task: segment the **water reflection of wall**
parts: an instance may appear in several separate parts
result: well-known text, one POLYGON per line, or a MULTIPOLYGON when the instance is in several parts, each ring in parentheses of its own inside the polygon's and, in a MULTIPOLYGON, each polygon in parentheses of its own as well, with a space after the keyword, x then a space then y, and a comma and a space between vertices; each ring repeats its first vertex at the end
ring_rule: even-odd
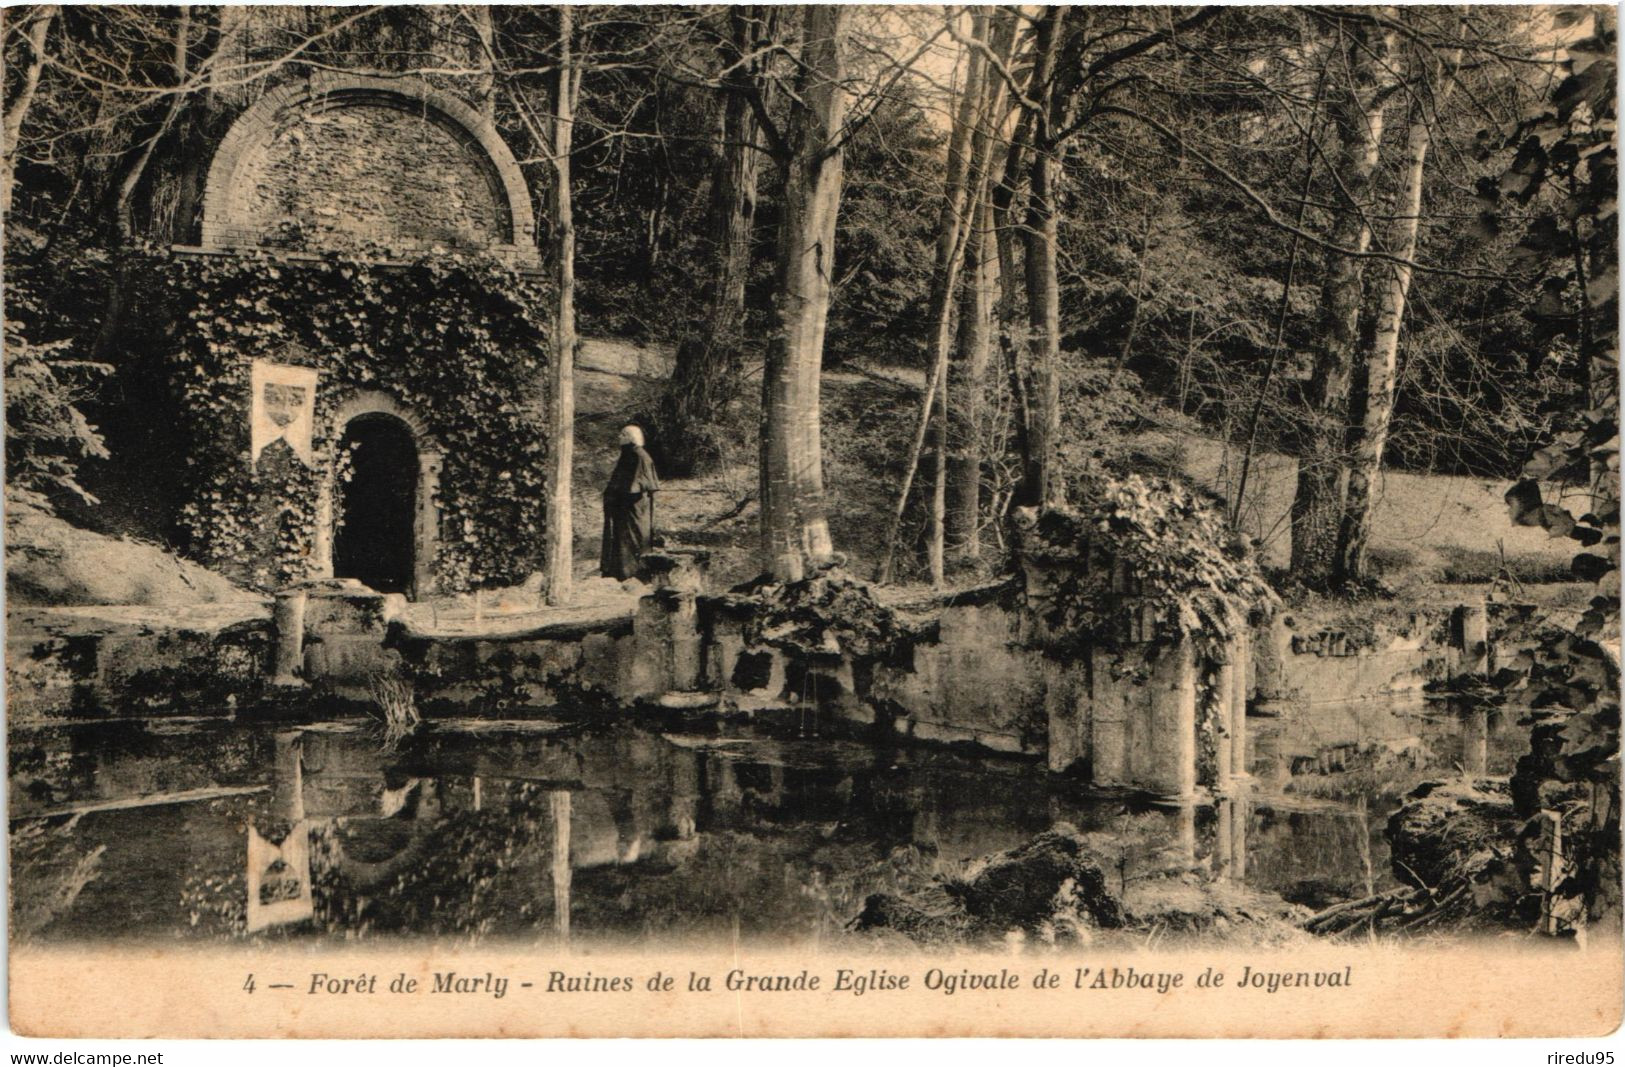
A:
MULTIPOLYGON (((599 729, 547 725, 497 729, 443 724, 390 753, 369 732, 331 727, 280 729, 209 726, 191 737, 69 731, 12 751, 39 795, 58 807, 82 795, 103 803, 114 787, 140 792, 225 780, 260 793, 83 815, 58 847, 65 858, 102 848, 101 873, 54 928, 60 936, 98 936, 105 929, 212 937, 224 931, 214 912, 226 894, 244 913, 249 825, 280 854, 261 853, 261 877, 282 861, 290 827, 308 824, 317 928, 329 934, 439 934, 480 937, 629 936, 738 929, 773 936, 834 937, 870 894, 1021 843, 1061 822, 1079 829, 1125 879, 1189 865, 1311 903, 1359 895, 1387 875, 1382 823, 1411 778, 1507 766, 1517 749, 1514 714, 1366 707, 1327 717, 1320 708, 1306 721, 1256 719, 1255 789, 1209 804, 1157 806, 1091 793, 1026 761, 821 740, 773 741, 749 733, 678 737, 624 725, 599 729), (163 743, 188 758, 157 760, 163 743)), ((277 928, 274 936, 308 936, 304 924, 277 928)))

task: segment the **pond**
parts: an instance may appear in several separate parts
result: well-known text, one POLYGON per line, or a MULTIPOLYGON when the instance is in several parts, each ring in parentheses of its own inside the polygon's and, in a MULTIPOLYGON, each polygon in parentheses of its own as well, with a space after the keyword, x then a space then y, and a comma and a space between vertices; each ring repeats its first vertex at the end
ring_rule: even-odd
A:
POLYGON ((1464 772, 1507 774, 1527 741, 1508 712, 1369 702, 1249 718, 1251 789, 1245 801, 1164 808, 1092 791, 1026 760, 930 747, 895 748, 726 725, 672 730, 635 722, 443 721, 391 751, 363 721, 290 725, 158 720, 15 728, 10 736, 13 937, 54 943, 257 937, 274 940, 430 937, 459 941, 571 939, 578 942, 751 938, 814 944, 840 938, 868 895, 959 867, 1064 822, 1086 834, 1119 885, 1172 866, 1191 865, 1317 908, 1393 885, 1382 827, 1401 796, 1421 780, 1464 772))

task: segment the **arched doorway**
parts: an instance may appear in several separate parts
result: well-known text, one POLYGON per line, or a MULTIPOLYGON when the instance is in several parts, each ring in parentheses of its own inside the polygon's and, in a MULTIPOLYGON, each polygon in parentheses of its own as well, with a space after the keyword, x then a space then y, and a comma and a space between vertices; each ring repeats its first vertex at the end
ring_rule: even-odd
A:
POLYGON ((418 450, 411 430, 403 420, 384 413, 364 413, 349 421, 339 442, 339 454, 349 456, 350 477, 340 490, 340 524, 333 543, 333 576, 355 578, 379 593, 410 593, 413 587, 415 558, 415 524, 419 473, 418 450))

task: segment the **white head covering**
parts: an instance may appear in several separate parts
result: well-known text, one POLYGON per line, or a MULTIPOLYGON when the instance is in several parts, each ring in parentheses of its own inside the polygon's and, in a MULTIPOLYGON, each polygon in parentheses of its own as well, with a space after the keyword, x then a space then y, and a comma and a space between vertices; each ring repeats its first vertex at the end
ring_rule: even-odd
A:
POLYGON ((621 444, 631 444, 637 447, 642 448, 646 442, 641 428, 633 424, 628 424, 621 429, 620 440, 621 444))

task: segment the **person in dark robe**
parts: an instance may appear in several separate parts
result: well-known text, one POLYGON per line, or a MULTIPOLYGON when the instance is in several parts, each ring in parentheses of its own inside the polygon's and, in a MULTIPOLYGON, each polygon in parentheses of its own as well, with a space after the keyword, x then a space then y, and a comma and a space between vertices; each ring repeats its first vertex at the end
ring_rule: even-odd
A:
POLYGON ((660 488, 653 461, 643 447, 644 439, 641 429, 633 424, 622 428, 620 439, 620 454, 603 494, 604 518, 600 568, 602 576, 622 580, 637 574, 641 555, 649 550, 654 531, 654 493, 660 488))

